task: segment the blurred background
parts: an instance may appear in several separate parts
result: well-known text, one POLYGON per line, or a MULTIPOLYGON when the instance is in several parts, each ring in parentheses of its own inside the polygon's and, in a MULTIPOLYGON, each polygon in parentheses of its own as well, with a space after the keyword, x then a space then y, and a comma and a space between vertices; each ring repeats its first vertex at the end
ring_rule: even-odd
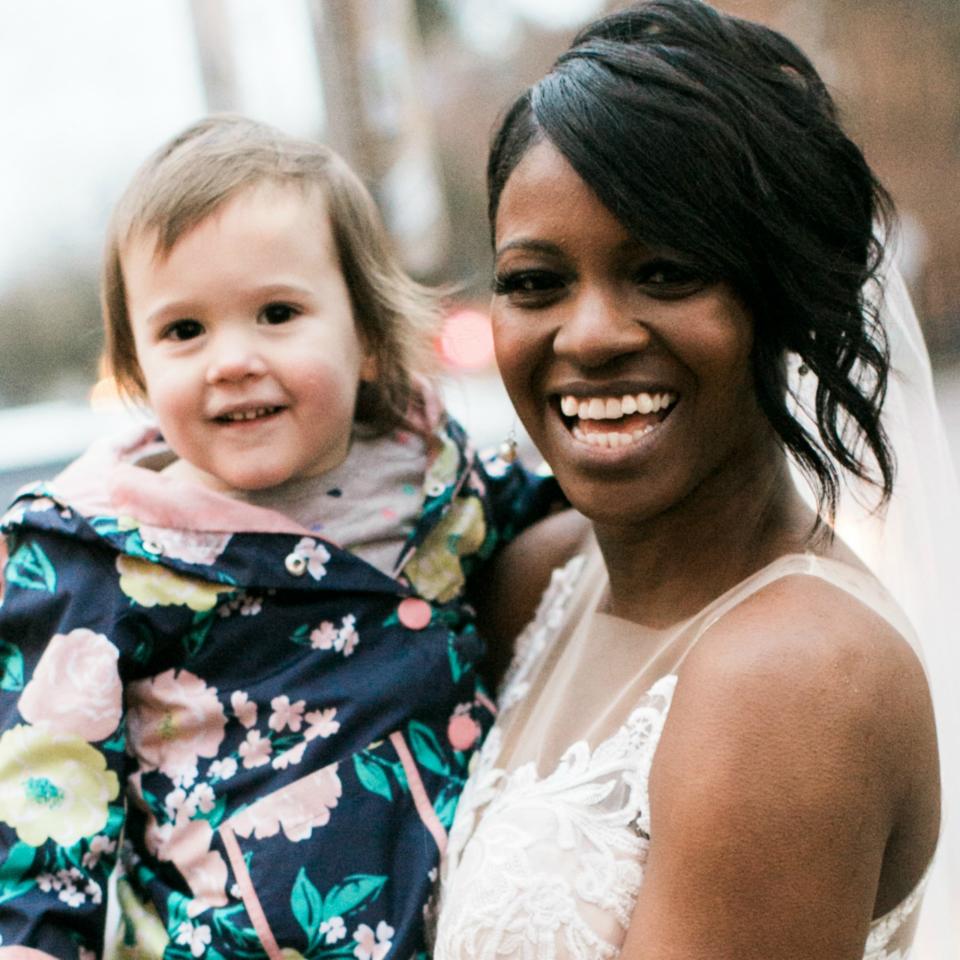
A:
MULTIPOLYGON (((347 157, 370 184, 407 267, 422 280, 454 285, 447 320, 436 347, 446 373, 449 404, 483 442, 497 442, 514 423, 495 373, 486 315, 490 264, 483 177, 487 143, 497 116, 514 95, 544 72, 581 24, 623 4, 601 0, 104 0, 80 5, 71 0, 0 0, 0 262, 0 499, 6 501, 20 483, 53 473, 97 435, 129 417, 102 376, 97 280, 101 240, 110 209, 137 165, 161 141, 207 111, 239 110, 295 133, 322 138, 347 157)), ((770 24, 793 38, 810 54, 838 99, 847 124, 899 204, 902 220, 902 264, 924 326, 955 454, 960 459, 960 8, 959 0, 718 0, 715 6, 770 24)))

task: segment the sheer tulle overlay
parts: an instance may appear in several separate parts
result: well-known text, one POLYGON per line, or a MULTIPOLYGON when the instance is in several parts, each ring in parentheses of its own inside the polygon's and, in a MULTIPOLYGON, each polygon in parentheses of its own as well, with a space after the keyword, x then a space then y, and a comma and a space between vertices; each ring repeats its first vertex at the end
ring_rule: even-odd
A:
MULTIPOLYGON (((743 599, 780 577, 798 574, 819 577, 849 592, 907 636, 911 629, 897 605, 868 572, 810 555, 784 556, 726 593, 694 617, 665 630, 653 630, 594 611, 607 583, 602 561, 595 547, 556 572, 535 618, 519 640, 518 652, 504 685, 500 719, 482 751, 461 800, 441 874, 441 896, 435 955, 438 960, 582 960, 617 956, 642 882, 650 838, 649 773, 684 658, 705 630, 743 599)), ((863 960, 902 960, 907 957, 924 885, 924 880, 900 906, 872 924, 863 960)))

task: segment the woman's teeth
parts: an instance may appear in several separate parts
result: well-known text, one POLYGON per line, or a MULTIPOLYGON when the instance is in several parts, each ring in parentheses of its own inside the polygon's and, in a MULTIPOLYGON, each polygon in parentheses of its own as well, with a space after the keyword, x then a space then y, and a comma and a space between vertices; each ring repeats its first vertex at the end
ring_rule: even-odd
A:
POLYGON ((636 413, 645 414, 661 412, 666 410, 676 402, 677 395, 669 392, 653 393, 644 392, 633 395, 625 395, 620 398, 596 398, 584 399, 569 395, 561 397, 560 405, 562 413, 568 417, 576 417, 582 420, 616 420, 636 413))
POLYGON ((616 398, 580 398, 570 395, 562 396, 560 402, 561 411, 566 417, 577 418, 570 431, 577 440, 601 448, 616 448, 629 445, 637 441, 656 427, 677 400, 677 395, 670 392, 649 393, 643 392, 616 398), (583 429, 586 421, 607 421, 602 430, 598 427, 583 429), (622 430, 612 429, 613 425, 610 421, 617 421, 629 417, 631 422, 624 422, 622 430))

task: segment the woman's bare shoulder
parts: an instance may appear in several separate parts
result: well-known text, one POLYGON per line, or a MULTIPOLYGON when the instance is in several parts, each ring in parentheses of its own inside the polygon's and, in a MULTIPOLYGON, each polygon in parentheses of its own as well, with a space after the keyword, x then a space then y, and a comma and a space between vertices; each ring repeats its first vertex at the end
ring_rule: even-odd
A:
POLYGON ((922 666, 907 641, 883 618, 842 589, 806 575, 776 580, 727 613, 707 631, 681 667, 674 698, 650 776, 652 835, 649 887, 640 910, 644 922, 658 928, 681 904, 689 913, 685 949, 710 929, 739 956, 807 954, 780 950, 782 937, 795 944, 811 944, 822 936, 866 936, 859 926, 885 901, 898 902, 918 879, 936 843, 938 799, 935 733, 922 666), (716 930, 716 912, 699 908, 706 888, 725 902, 723 931, 716 930), (885 853, 899 834, 910 839, 892 874, 885 853), (758 915, 758 902, 769 906, 758 915))

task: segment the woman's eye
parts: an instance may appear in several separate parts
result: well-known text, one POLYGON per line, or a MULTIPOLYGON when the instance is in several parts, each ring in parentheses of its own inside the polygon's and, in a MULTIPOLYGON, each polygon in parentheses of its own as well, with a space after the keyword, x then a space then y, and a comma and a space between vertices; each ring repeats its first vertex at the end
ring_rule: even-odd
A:
POLYGON ((563 288, 564 282, 563 278, 554 272, 543 270, 525 270, 495 274, 492 291, 498 296, 506 296, 519 302, 532 302, 549 298, 563 288))
POLYGON ((636 273, 636 282, 645 287, 652 296, 667 299, 686 297, 700 290, 710 282, 700 271, 693 267, 674 261, 658 259, 644 264, 636 273))
POLYGON ((162 331, 161 338, 177 341, 185 341, 193 339, 199 336, 203 333, 203 325, 198 321, 187 319, 181 319, 170 324, 162 331))
POLYGON ((261 317, 267 324, 274 325, 282 324, 287 322, 297 315, 298 311, 293 307, 287 304, 281 303, 272 303, 265 306, 261 312, 261 317))

